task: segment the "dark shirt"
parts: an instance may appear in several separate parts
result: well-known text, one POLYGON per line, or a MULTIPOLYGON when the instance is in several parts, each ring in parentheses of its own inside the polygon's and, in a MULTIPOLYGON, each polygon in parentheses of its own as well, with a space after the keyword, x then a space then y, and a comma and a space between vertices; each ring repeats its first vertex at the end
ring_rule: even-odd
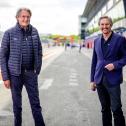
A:
POLYGON ((33 44, 32 40, 31 33, 30 29, 24 30, 25 29, 21 29, 22 31, 22 33, 23 37, 21 46, 22 54, 22 69, 28 69, 29 70, 34 69, 34 57, 33 44))
POLYGON ((101 43, 102 48, 103 56, 105 56, 105 54, 110 44, 111 39, 113 34, 113 31, 112 33, 108 39, 106 41, 103 36, 102 34, 101 42, 102 44, 101 43))

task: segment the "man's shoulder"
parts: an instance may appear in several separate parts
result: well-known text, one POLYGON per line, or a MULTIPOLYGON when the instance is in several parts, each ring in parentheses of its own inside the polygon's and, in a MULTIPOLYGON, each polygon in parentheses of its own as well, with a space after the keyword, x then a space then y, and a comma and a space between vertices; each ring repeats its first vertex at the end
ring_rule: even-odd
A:
POLYGON ((16 26, 14 26, 10 28, 5 31, 5 33, 10 33, 16 30, 16 26))
POLYGON ((117 33, 113 33, 113 38, 115 39, 119 42, 120 41, 121 42, 122 41, 126 41, 126 38, 124 36, 117 33))
POLYGON ((113 32, 113 36, 119 38, 123 38, 125 37, 117 33, 113 32))
POLYGON ((34 32, 38 32, 37 28, 33 27, 35 26, 30 25, 31 28, 32 26, 32 31, 34 32))
POLYGON ((103 35, 98 35, 94 40, 94 42, 100 41, 102 36, 103 35))
POLYGON ((31 25, 32 29, 32 37, 33 37, 37 38, 39 35, 38 30, 34 27, 31 25))

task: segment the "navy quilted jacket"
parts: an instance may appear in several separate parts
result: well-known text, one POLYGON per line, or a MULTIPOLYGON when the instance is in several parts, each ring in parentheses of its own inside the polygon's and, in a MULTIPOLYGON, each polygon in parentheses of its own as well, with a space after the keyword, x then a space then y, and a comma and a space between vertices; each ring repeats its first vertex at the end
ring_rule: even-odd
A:
MULTIPOLYGON (((19 76, 21 74, 21 70, 22 56, 21 49, 22 35, 22 31, 20 27, 19 29, 18 23, 16 26, 10 29, 5 32, 2 40, 0 53, 1 69, 3 80, 7 80, 11 79, 9 77, 10 73, 12 75, 19 76)), ((29 25, 32 31, 31 30, 31 35, 33 43, 34 55, 34 69, 36 72, 36 74, 39 74, 41 69, 42 61, 42 47, 41 42, 39 37, 38 32, 32 25, 29 25)))

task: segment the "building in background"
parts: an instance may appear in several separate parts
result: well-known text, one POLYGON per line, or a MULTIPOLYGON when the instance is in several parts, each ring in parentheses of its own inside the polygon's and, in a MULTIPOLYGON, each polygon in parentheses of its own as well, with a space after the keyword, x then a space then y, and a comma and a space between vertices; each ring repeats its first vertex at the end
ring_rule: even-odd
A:
POLYGON ((84 34, 84 36, 85 36, 89 35, 93 33, 99 32, 98 26, 98 22, 99 18, 100 17, 104 15, 110 16, 112 19, 114 23, 113 28, 114 29, 118 30, 122 29, 122 30, 126 28, 126 0, 88 0, 84 9, 83 14, 79 17, 81 17, 80 20, 80 35, 83 36, 82 34, 84 34), (83 20, 82 20, 83 18, 85 22, 83 24, 83 20))

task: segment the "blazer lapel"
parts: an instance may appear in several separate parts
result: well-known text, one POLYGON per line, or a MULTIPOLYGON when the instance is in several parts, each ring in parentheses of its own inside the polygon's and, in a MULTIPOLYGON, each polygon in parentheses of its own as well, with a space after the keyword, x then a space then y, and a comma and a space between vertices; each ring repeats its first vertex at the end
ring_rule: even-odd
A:
POLYGON ((102 34, 99 38, 99 45, 98 43, 99 47, 99 51, 101 55, 102 58, 103 56, 102 45, 101 41, 102 43, 101 38, 102 40, 102 34))

